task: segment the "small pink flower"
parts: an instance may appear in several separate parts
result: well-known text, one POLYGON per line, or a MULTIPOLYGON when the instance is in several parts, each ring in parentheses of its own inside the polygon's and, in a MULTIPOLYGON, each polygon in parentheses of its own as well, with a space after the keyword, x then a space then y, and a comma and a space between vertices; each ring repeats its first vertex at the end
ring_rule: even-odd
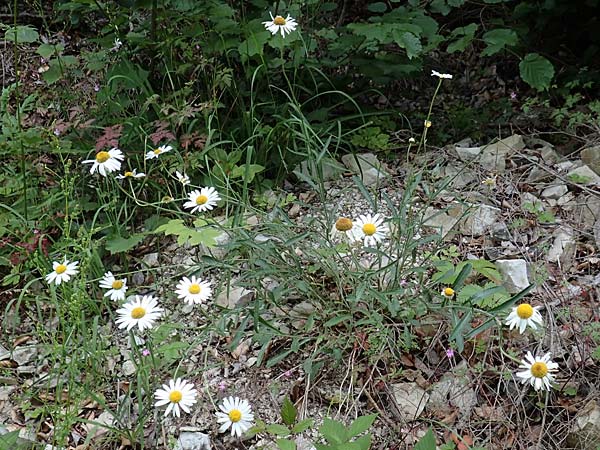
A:
POLYGON ((143 357, 144 356, 148 356, 150 355, 150 351, 147 349, 143 349, 141 353, 143 357))
POLYGON ((510 95, 510 99, 512 100, 516 100, 517 99, 517 95, 516 92, 512 91, 511 91, 510 95))
POLYGON ((288 378, 290 378, 292 375, 292 370, 288 370, 283 373, 283 377, 288 378))
POLYGON ((218 389, 220 392, 224 392, 227 386, 226 382, 225 381, 221 381, 218 385, 218 389))
POLYGON ((454 357, 455 354, 453 349, 451 348, 447 348, 445 352, 447 357, 450 359, 454 357))

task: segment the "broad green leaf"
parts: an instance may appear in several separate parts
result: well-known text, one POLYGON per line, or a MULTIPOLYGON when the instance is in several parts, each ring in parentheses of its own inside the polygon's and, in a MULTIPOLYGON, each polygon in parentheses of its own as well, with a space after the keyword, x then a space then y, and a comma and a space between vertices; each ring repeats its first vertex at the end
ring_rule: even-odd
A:
POLYGON ((449 14, 451 10, 451 9, 448 5, 445 0, 432 0, 430 4, 431 11, 435 13, 439 13, 445 16, 449 14))
POLYGON ((507 46, 515 46, 518 42, 518 37, 515 31, 510 29, 496 29, 485 33, 482 38, 487 45, 487 46, 482 52, 482 56, 490 56, 500 51, 507 46))
POLYGON ((309 418, 310 419, 305 419, 301 421, 300 421, 293 426, 292 431, 295 434, 301 433, 308 429, 312 427, 314 423, 314 420, 309 418))
POLYGON ((479 25, 473 23, 464 27, 460 27, 453 30, 451 34, 450 38, 456 38, 456 40, 450 43, 447 47, 447 53, 453 53, 458 51, 462 51, 472 42, 475 33, 479 25))
MULTIPOLYGON (((471 274, 472 270, 472 264, 467 262, 463 266, 456 278, 453 284, 453 288, 456 292, 462 288, 465 281, 467 277, 471 274)), ((457 268, 458 270, 458 265, 457 268)))
POLYGON ((266 431, 271 434, 273 434, 279 436, 287 436, 290 434, 290 430, 285 426, 280 424, 270 424, 266 426, 266 431))
POLYGON ((414 447, 414 450, 436 450, 436 439, 430 427, 426 433, 419 441, 414 447))
POLYGON ((352 438, 368 430, 371 426, 377 417, 377 414, 372 414, 370 415, 362 416, 357 418, 350 426, 348 430, 349 437, 352 438))
POLYGON ((242 57, 251 57, 257 55, 262 55, 263 53, 264 46, 268 41, 271 34, 267 30, 262 32, 254 33, 250 35, 247 39, 241 42, 238 47, 238 51, 242 57))
POLYGON ((321 434, 325 437, 329 444, 341 444, 347 442, 348 438, 346 430, 343 424, 337 421, 327 418, 325 418, 322 425, 319 430, 321 434))
POLYGON ((281 416, 284 423, 289 426, 293 425, 295 423, 297 415, 297 410, 296 408, 289 398, 290 397, 285 397, 282 405, 281 412, 281 416))
POLYGON ((36 29, 28 25, 20 25, 8 28, 5 33, 5 40, 11 42, 15 42, 15 41, 19 44, 26 43, 30 43, 38 41, 39 35, 36 29))
POLYGON ((383 2, 373 2, 375 3, 370 3, 367 7, 368 10, 375 13, 382 13, 386 11, 387 9, 387 5, 383 2))
POLYGON ((44 79, 48 84, 52 84, 59 80, 62 76, 62 72, 60 67, 57 65, 52 65, 54 66, 50 66, 48 70, 43 73, 42 75, 44 79))
POLYGON ((369 450, 371 446, 371 435, 369 434, 365 434, 367 435, 362 436, 354 441, 352 444, 354 444, 357 446, 358 450, 369 450))
POLYGON ((519 65, 520 75, 523 80, 532 87, 538 90, 546 90, 550 87, 550 83, 554 76, 555 71, 551 62, 542 56, 536 53, 530 53, 525 56, 519 65))
POLYGON ((465 0, 447 0, 449 6, 455 7, 459 7, 463 5, 465 2, 465 0))
POLYGON ((398 32, 395 29, 393 33, 394 40, 398 46, 406 50, 407 55, 410 60, 414 57, 419 56, 422 50, 422 46, 420 41, 418 37, 414 34, 410 32, 398 32))
POLYGON ((167 223, 160 226, 154 230, 154 233, 163 233, 166 235, 173 235, 177 236, 177 241, 179 245, 183 245, 189 242, 190 245, 197 245, 202 244, 211 247, 216 245, 216 238, 223 234, 220 230, 206 226, 199 229, 190 228, 185 225, 181 219, 172 219, 167 223))
POLYGON ((52 56, 60 54, 64 49, 64 45, 60 44, 42 44, 37 48, 37 53, 41 55, 43 58, 48 59, 52 56))
POLYGON ((251 182, 254 178, 256 174, 262 172, 265 168, 264 166, 256 164, 250 164, 248 165, 235 166, 231 172, 230 175, 231 178, 236 178, 240 177, 246 182, 251 182))
POLYGON ((0 448, 5 449, 15 449, 16 444, 19 440, 19 429, 14 431, 8 432, 4 434, 0 435, 0 448))
POLYGON ((143 240, 145 236, 142 234, 135 234, 127 238, 119 236, 111 236, 107 239, 106 244, 106 249, 112 254, 120 253, 125 252, 133 248, 139 244, 143 240))
POLYGON ((277 439, 276 441, 277 447, 278 445, 279 450, 296 450, 296 443, 293 441, 288 440, 284 439, 277 439))

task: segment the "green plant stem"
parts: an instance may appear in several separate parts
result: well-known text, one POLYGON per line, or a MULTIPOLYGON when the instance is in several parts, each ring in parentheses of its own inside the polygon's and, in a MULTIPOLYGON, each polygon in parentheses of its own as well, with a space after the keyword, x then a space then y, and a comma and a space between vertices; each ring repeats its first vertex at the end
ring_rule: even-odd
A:
MULTIPOLYGON (((425 122, 429 121, 431 116, 432 110, 435 100, 435 99, 442 84, 442 79, 440 78, 438 82, 438 84, 430 102, 429 109, 426 117, 425 122)), ((427 131, 428 133, 428 127, 424 125, 424 131, 423 133, 417 149, 417 154, 420 150, 422 146, 425 150, 427 131)))
POLYGON ((17 26, 18 8, 18 4, 17 0, 13 0, 13 23, 15 31, 14 34, 14 50, 15 84, 16 108, 17 127, 19 134, 20 166, 23 189, 24 211, 24 217, 27 222, 28 220, 28 208, 27 185, 27 179, 25 171, 25 152, 22 139, 21 106, 19 84, 19 63, 18 59, 19 55, 18 46, 18 33, 16 32, 17 26))

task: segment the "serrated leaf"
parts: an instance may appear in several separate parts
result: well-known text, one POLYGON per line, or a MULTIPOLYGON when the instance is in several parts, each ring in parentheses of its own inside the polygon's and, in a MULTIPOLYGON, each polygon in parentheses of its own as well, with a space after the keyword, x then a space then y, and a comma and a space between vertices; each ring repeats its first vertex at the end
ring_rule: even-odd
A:
POLYGON ((39 35, 36 29, 28 25, 19 25, 17 26, 8 28, 5 33, 5 40, 12 42, 16 42, 19 44, 26 43, 30 43, 38 41, 39 35))
POLYGON ((408 57, 410 59, 419 55, 422 50, 422 46, 420 41, 418 37, 414 34, 410 32, 405 32, 394 30, 392 34, 395 42, 398 46, 405 49, 408 57))
POLYGON ((414 450, 436 450, 436 439, 430 427, 426 433, 419 441, 414 447, 414 450))
POLYGON ((536 53, 530 53, 525 56, 519 65, 520 75, 523 80, 532 87, 538 90, 547 90, 554 76, 554 68, 551 62, 542 56, 536 53))
POLYGON ((377 414, 372 414, 370 415, 362 416, 353 421, 348 430, 349 437, 352 438, 368 430, 371 426, 377 417, 377 414))
POLYGON ((325 437, 329 444, 341 444, 347 442, 348 438, 346 430, 342 423, 328 418, 325 418, 322 425, 319 430, 321 434, 325 437))
POLYGON ((291 426, 296 422, 297 412, 296 408, 289 398, 290 397, 285 397, 282 405, 281 412, 281 416, 283 421, 286 425, 291 426))
POLYGON ((48 59, 52 56, 59 54, 64 50, 64 45, 60 44, 45 44, 45 43, 40 45, 36 51, 40 54, 43 58, 48 59))
POLYGON ((353 444, 357 445, 359 450, 368 450, 371 446, 371 439, 372 439, 370 434, 365 434, 367 435, 362 436, 354 441, 353 444))
POLYGON ((296 443, 293 441, 288 440, 284 439, 277 439, 276 441, 277 447, 278 445, 279 450, 296 450, 296 443))
POLYGON ((52 84, 59 80, 62 76, 62 72, 59 66, 55 65, 56 66, 50 66, 50 68, 42 74, 42 75, 44 79, 48 84, 52 84))
POLYGON ((453 53, 458 51, 462 51, 473 41, 474 35, 478 28, 478 24, 472 23, 464 27, 459 27, 453 30, 450 36, 452 38, 457 38, 456 40, 450 43, 447 47, 447 53, 453 53))
POLYGON ((308 429, 312 427, 314 423, 314 420, 309 418, 310 419, 305 419, 295 424, 292 428, 292 433, 297 434, 301 433, 308 429))
POLYGON ((238 46, 238 50, 241 56, 246 58, 251 57, 257 55, 262 55, 264 50, 264 46, 268 41, 271 35, 269 31, 261 31, 263 32, 254 33, 250 35, 247 39, 241 42, 238 46))
POLYGON ((106 249, 112 254, 120 253, 125 252, 133 248, 139 244, 143 240, 145 236, 142 234, 135 234, 127 238, 119 236, 112 236, 107 239, 106 244, 106 249))
POLYGON ((197 230, 186 226, 181 219, 172 219, 167 223, 160 226, 154 230, 154 233, 163 233, 166 235, 173 235, 177 236, 177 241, 179 245, 183 245, 187 243, 194 245, 202 244, 211 247, 216 245, 216 238, 223 234, 220 230, 209 227, 203 227, 197 230))
POLYGON ((286 436, 290 434, 290 430, 285 426, 280 424, 270 424, 266 426, 266 431, 271 434, 273 434, 279 436, 286 436))
POLYGON ((515 31, 510 29, 495 29, 485 33, 482 38, 487 45, 487 46, 482 52, 482 56, 489 56, 501 51, 504 47, 516 45, 518 42, 518 37, 515 31))

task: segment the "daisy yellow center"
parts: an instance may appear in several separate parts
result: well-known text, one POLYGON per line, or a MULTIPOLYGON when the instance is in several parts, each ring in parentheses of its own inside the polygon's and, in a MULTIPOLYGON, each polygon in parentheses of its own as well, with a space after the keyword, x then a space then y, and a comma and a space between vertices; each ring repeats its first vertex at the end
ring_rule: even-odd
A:
POLYGON ((183 396, 182 392, 177 390, 173 390, 169 395, 169 398, 170 402, 175 403, 177 403, 181 401, 183 396))
POLYGON ((208 197, 204 195, 199 195, 196 199, 196 203, 197 205, 201 205, 205 204, 208 200, 208 197))
POLYGON ((231 421, 231 422, 236 423, 240 421, 242 417, 242 413, 241 411, 237 409, 234 409, 229 412, 228 416, 231 421))
POLYGON ((273 21, 274 24, 280 26, 282 26, 286 24, 286 20, 281 16, 276 16, 273 21))
POLYGON ((543 362, 535 362, 531 367, 530 371, 533 376, 537 378, 542 378, 546 376, 548 372, 548 368, 546 364, 543 362))
POLYGON ((375 225, 372 223, 367 223, 363 225, 362 229, 365 234, 369 236, 371 236, 376 233, 377 230, 375 225))
POLYGON ((67 270, 67 266, 63 264, 59 264, 56 268, 55 271, 57 274, 61 274, 63 273, 67 270))
POLYGON ((146 314, 146 312, 145 308, 144 308, 140 306, 133 308, 131 312, 131 317, 134 319, 139 319, 143 318, 146 314))
POLYGON ((108 152, 104 151, 101 151, 96 154, 96 161, 99 163, 105 163, 109 158, 110 160, 110 155, 108 152))
POLYGON ((116 280, 112 282, 112 289, 118 290, 122 288, 124 284, 123 281, 119 280, 116 280))
POLYGON ((159 148, 157 148, 153 150, 153 153, 156 155, 158 155, 162 153, 162 150, 159 148))
POLYGON ((335 228, 339 231, 343 232, 351 230, 353 226, 352 219, 342 217, 337 220, 335 224, 335 228))
POLYGON ((188 290, 190 294, 195 295, 200 293, 201 289, 200 285, 196 283, 190 285, 188 290))
POLYGON ((533 315, 534 311, 533 307, 529 304, 524 303, 518 306, 516 312, 517 314, 520 319, 528 319, 533 315))
POLYGON ((129 171, 126 171, 124 174, 125 177, 131 177, 133 176, 133 172, 129 171))
POLYGON ((455 292, 452 288, 448 287, 444 289, 444 295, 448 297, 452 297, 453 296, 455 292))

